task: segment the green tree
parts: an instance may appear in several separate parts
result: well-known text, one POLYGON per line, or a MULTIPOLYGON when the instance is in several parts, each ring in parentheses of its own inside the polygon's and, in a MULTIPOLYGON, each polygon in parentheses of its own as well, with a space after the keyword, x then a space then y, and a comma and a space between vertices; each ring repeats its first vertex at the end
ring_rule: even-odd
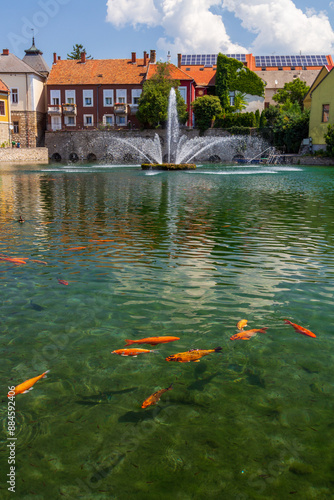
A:
POLYGON ((302 140, 308 137, 309 127, 309 117, 310 113, 309 110, 302 111, 298 103, 297 102, 291 103, 288 99, 285 104, 280 107, 280 112, 273 126, 274 143, 277 147, 282 149, 287 153, 298 153, 300 146, 302 140))
POLYGON ((202 97, 198 97, 193 101, 192 106, 195 117, 195 121, 196 127, 200 129, 202 133, 211 126, 216 117, 222 114, 222 107, 218 96, 206 95, 202 97))
MULTIPOLYGON (((82 44, 75 44, 71 53, 69 54, 67 54, 67 59, 70 60, 80 60, 81 58, 81 53, 84 52, 86 53, 86 49, 84 48, 82 44)), ((87 56, 86 54, 86 59, 92 59, 91 55, 87 56)))
POLYGON ((334 125, 329 124, 327 130, 326 134, 324 136, 326 144, 326 150, 328 154, 330 157, 334 157, 334 125))
POLYGON ((234 112, 240 112, 245 109, 246 109, 247 105, 246 94, 238 91, 235 92, 234 101, 233 108, 232 108, 234 112))
POLYGON ((216 94, 220 99, 223 110, 228 112, 233 110, 230 105, 230 100, 229 98, 230 92, 237 91, 245 95, 247 94, 259 96, 264 96, 265 82, 253 72, 243 65, 243 63, 235 59, 219 53, 217 57, 216 86, 216 94))
POLYGON ((139 100, 138 106, 137 117, 143 126, 150 128, 155 128, 159 126, 164 126, 167 120, 168 108, 168 101, 171 88, 175 87, 178 115, 180 123, 184 123, 188 120, 187 106, 178 89, 180 82, 171 78, 171 68, 169 63, 158 62, 156 66, 156 73, 148 80, 146 80, 143 86, 143 91, 139 100))
POLYGON ((273 100, 281 104, 287 103, 285 102, 289 100, 292 104, 293 103, 297 102, 302 110, 303 108, 303 101, 309 89, 305 82, 297 78, 292 81, 284 84, 283 89, 278 89, 274 95, 273 100))

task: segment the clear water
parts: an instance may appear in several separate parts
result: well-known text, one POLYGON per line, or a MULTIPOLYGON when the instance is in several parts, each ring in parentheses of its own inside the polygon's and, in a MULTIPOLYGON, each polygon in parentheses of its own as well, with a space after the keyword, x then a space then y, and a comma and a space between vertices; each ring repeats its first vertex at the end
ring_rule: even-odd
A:
POLYGON ((21 499, 167 499, 333 499, 334 442, 333 438, 334 328, 334 169, 319 167, 275 167, 212 165, 199 166, 195 172, 143 172, 140 167, 78 165, 17 167, 2 164, 0 175, 0 254, 45 261, 47 265, 30 261, 20 266, 0 260, 1 388, 3 396, 0 407, 2 427, 0 498, 12 498, 7 490, 8 456, 6 424, 8 385, 16 385, 49 369, 48 378, 38 381, 31 392, 16 396, 16 496, 21 499), (132 358, 113 355, 110 351, 124 347, 125 340, 160 335, 180 336, 180 341, 156 347, 157 352, 132 358), (223 353, 207 355, 198 363, 166 363, 165 356, 193 348, 210 349, 221 345, 223 353), (259 334, 248 341, 230 341, 239 319, 248 319, 249 328, 269 327, 266 334, 259 334), (157 406, 141 409, 142 402, 154 392, 173 383, 174 389, 164 394, 157 406), (317 339, 300 335, 283 322, 284 317, 315 332, 317 339), (60 285, 58 279, 68 280, 69 286, 60 285), (21 214, 26 223, 16 222, 21 214))

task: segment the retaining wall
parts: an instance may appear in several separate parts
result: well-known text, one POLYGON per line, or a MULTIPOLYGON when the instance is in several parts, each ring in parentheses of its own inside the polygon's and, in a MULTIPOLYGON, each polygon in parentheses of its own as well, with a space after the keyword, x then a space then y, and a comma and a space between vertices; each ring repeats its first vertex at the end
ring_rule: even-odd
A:
POLYGON ((0 162, 18 162, 41 163, 49 163, 48 153, 48 149, 45 147, 41 147, 39 148, 0 148, 0 162))

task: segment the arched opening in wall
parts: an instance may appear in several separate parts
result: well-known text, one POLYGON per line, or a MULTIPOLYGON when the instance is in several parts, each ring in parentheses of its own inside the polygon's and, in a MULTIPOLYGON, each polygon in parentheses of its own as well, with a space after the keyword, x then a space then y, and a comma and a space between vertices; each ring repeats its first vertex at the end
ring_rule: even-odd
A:
POLYGON ((245 159, 244 155, 240 154, 235 155, 232 159, 232 161, 239 163, 246 163, 247 160, 245 159))
POLYGON ((61 155, 58 153, 54 153, 53 155, 52 153, 51 160, 51 161, 60 162, 61 160, 61 155))
POLYGON ((221 163, 221 159, 219 155, 211 155, 209 158, 209 162, 216 163, 221 163))
POLYGON ((132 154, 128 153, 125 153, 123 157, 123 161, 126 163, 134 163, 134 158, 132 154))
POLYGON ((97 160, 97 158, 95 154, 93 153, 89 153, 87 157, 87 161, 89 162, 93 162, 97 160))
POLYGON ((69 161, 73 162, 77 162, 79 159, 78 155, 75 153, 71 153, 69 156, 69 161))

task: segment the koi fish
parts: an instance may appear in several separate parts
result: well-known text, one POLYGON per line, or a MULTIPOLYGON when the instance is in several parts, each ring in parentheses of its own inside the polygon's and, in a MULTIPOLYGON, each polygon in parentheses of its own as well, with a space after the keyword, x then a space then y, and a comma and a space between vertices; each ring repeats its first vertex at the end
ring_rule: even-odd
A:
MULTIPOLYGON (((14 389, 15 395, 19 394, 26 393, 33 389, 33 385, 39 380, 42 378, 47 378, 47 373, 51 370, 47 370, 47 371, 40 375, 36 377, 29 379, 15 387, 14 389)), ((13 396, 9 393, 8 394, 8 398, 9 397, 13 396)))
POLYGON ((309 330, 286 319, 284 319, 284 321, 286 324, 290 324, 295 330, 297 332, 301 334, 315 338, 316 338, 316 335, 312 332, 309 330))
POLYGON ((157 403, 160 399, 163 393, 172 389, 172 383, 168 388, 162 389, 157 391, 147 398, 143 403, 141 407, 141 408, 145 408, 149 406, 157 404, 157 403))
POLYGON ((7 261, 15 264, 18 265, 26 264, 26 260, 20 259, 22 258, 5 257, 0 257, 0 260, 7 261))
POLYGON ((155 351, 144 349, 135 348, 129 349, 124 349, 118 349, 111 352, 122 356, 131 356, 135 357, 139 354, 143 354, 153 352, 155 351))
POLYGON ((236 334, 231 337, 230 340, 236 340, 240 339, 245 340, 249 340, 250 338, 254 336, 258 333, 266 333, 266 329, 267 331, 268 327, 263 327, 265 328, 257 329, 253 329, 246 331, 243 330, 236 334))
POLYGON ((158 344, 172 342, 180 339, 181 338, 170 336, 162 336, 158 337, 150 337, 137 340, 131 340, 127 339, 125 340, 126 344, 126 346, 134 344, 148 344, 153 346, 158 344))
POLYGON ((65 250, 68 251, 73 251, 82 250, 86 248, 85 246, 80 246, 82 247, 78 246, 80 247, 72 247, 65 250))
POLYGON ((236 326, 239 331, 243 330, 245 326, 246 326, 248 321, 244 319, 239 321, 238 322, 236 326))
POLYGON ((70 284, 66 281, 61 279, 60 279, 58 279, 59 284, 66 285, 70 284))
POLYGON ((42 264, 47 265, 47 262, 45 261, 31 259, 30 261, 33 262, 42 264))
POLYGON ((185 362, 189 362, 193 361, 195 362, 199 362, 202 357, 212 353, 221 351, 223 347, 216 347, 218 348, 206 350, 194 349, 193 349, 186 352, 178 353, 167 357, 165 361, 185 362))

